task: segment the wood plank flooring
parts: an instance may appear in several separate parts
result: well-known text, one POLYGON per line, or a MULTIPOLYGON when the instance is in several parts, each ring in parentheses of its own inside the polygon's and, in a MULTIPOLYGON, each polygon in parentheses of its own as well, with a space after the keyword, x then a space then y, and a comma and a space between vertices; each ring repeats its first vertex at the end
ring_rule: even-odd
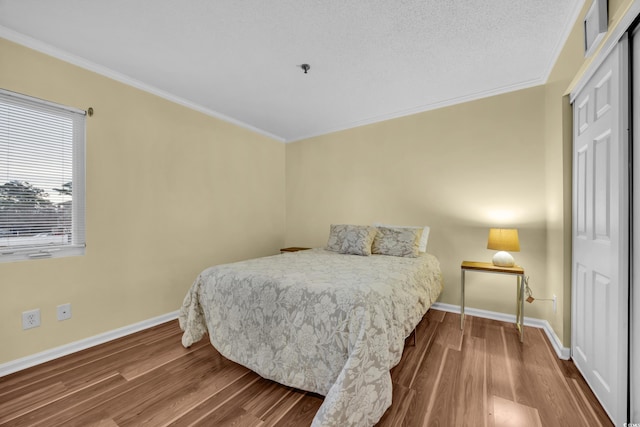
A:
MULTIPOLYGON (((0 426, 197 426, 308 426, 322 403, 322 396, 286 387, 260 377, 251 371, 224 358, 210 345, 207 338, 187 349, 181 346, 181 333, 176 320, 162 325, 13 374, 0 378, 0 426)), ((401 363, 391 371, 394 386, 393 403, 377 426, 612 426, 610 421, 572 362, 558 360, 542 330, 525 327, 525 342, 521 345, 514 324, 466 316, 464 334, 459 329, 459 315, 431 309, 418 326, 416 346, 409 337, 401 363)))

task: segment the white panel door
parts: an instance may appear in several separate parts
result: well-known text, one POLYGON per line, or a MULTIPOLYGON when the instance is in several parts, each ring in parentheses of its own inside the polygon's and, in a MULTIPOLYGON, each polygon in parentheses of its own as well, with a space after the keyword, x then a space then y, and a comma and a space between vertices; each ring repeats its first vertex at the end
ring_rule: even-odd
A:
POLYGON ((628 41, 625 37, 599 68, 574 101, 573 198, 572 333, 572 358, 616 426, 627 421, 627 377, 629 261, 629 242, 628 127, 628 41))

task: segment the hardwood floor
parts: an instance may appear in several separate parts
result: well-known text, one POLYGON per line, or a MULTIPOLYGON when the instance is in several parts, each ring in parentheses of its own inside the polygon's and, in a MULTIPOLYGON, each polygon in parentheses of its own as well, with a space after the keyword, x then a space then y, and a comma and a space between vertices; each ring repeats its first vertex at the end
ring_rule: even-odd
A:
MULTIPOLYGON (((180 344, 181 333, 176 320, 139 333, 0 378, 0 426, 187 426, 302 426, 309 425, 322 402, 322 396, 304 392, 263 379, 253 372, 222 357, 205 339, 186 350, 180 344)), ((394 384, 393 404, 377 425, 382 426, 606 426, 612 425, 572 362, 557 359, 542 330, 526 327, 524 344, 519 343, 517 331, 512 324, 467 316, 463 335, 459 329, 459 315, 430 309, 417 328, 417 345, 408 339, 402 361, 391 371, 394 384)))

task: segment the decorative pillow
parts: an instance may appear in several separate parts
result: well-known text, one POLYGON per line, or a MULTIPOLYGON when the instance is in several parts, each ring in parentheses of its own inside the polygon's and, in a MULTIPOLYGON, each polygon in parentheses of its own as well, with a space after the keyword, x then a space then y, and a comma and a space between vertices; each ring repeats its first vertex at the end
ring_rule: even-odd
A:
POLYGON ((347 230, 348 225, 342 224, 337 225, 333 224, 330 227, 330 231, 329 238, 327 243, 326 250, 337 252, 341 251, 342 246, 347 230))
POLYGON ((423 253, 426 252, 428 241, 429 236, 430 228, 429 226, 404 226, 392 225, 377 223, 372 224, 377 227, 400 228, 418 229, 422 229, 422 233, 419 244, 419 252, 423 253))
POLYGON ((341 248, 339 252, 345 254, 368 256, 372 254, 372 244, 378 230, 374 227, 368 226, 364 226, 348 225, 341 248))
POLYGON ((423 232, 422 228, 383 227, 378 227, 378 231, 374 240, 372 247, 372 253, 376 254, 387 255, 402 257, 417 257, 419 254, 419 244, 423 232))

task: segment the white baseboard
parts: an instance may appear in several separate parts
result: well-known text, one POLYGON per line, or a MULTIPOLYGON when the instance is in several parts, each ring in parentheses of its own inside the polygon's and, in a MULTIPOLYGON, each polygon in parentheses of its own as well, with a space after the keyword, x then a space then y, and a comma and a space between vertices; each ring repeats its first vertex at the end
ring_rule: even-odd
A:
MULTIPOLYGON (((535 327, 543 329, 552 345, 559 359, 568 360, 570 357, 570 348, 563 347, 562 343, 547 320, 527 317, 525 315, 524 322, 525 326, 535 327)), ((508 314, 479 309, 467 307, 465 307, 465 314, 478 317, 507 322, 515 323, 517 316, 508 314)), ((432 305, 434 309, 456 313, 460 313, 460 306, 437 302, 432 305)))
POLYGON ((74 342, 58 347, 8 362, 0 365, 0 377, 67 355, 119 338, 132 334, 175 319, 178 317, 178 310, 170 313, 165 314, 130 325, 74 342))
MULTIPOLYGON (((178 318, 178 310, 166 314, 84 339, 5 363, 0 365, 0 377, 40 364, 119 338, 135 333, 178 318)), ((547 320, 525 317, 524 322, 526 326, 542 328, 545 332, 559 358, 566 360, 570 358, 570 349, 563 346, 547 320)), ((515 322, 515 315, 513 315, 472 308, 465 308, 465 313, 472 316, 507 322, 515 322)), ((434 309, 456 313, 460 313, 460 306, 437 302, 432 305, 434 309)))

